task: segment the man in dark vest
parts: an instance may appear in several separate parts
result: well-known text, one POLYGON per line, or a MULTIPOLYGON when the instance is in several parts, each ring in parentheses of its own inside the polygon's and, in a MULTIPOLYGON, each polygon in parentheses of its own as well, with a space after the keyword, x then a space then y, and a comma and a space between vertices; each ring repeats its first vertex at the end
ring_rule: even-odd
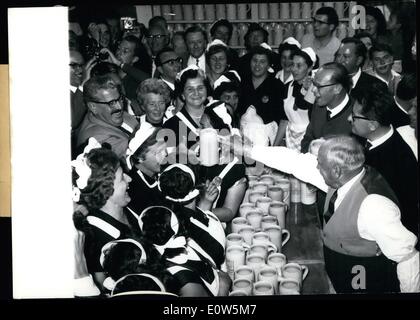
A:
POLYGON ((294 176, 299 179, 314 185, 327 193, 323 218, 323 235, 325 266, 335 290, 339 293, 349 293, 420 292, 419 265, 419 252, 414 248, 418 238, 403 226, 400 219, 400 213, 394 193, 379 173, 371 167, 365 165, 364 149, 354 138, 342 135, 329 138, 321 144, 317 155, 310 153, 303 154, 284 147, 244 147, 240 141, 235 141, 231 147, 237 155, 242 154, 264 164, 294 176))

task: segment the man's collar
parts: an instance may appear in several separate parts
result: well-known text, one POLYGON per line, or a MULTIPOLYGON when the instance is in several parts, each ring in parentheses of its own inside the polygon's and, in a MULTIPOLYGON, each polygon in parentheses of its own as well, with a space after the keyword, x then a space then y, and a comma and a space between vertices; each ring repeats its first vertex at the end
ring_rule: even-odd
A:
POLYGON ((172 83, 166 80, 161 76, 161 80, 162 80, 169 86, 171 90, 175 90, 175 85, 172 83))
POLYGON ((337 190, 337 194, 336 207, 340 204, 342 200, 354 184, 365 172, 366 170, 363 168, 358 174, 348 181, 342 186, 337 190))
POLYGON ((356 86, 358 81, 359 81, 361 74, 362 72, 360 67, 357 72, 352 76, 352 88, 354 89, 356 86))
POLYGON ((369 140, 367 141, 371 143, 371 147, 368 149, 371 150, 382 144, 389 139, 393 135, 394 131, 393 127, 394 126, 390 125, 389 130, 387 133, 380 137, 374 140, 369 140))
POLYGON ((331 109, 327 107, 327 110, 331 112, 330 117, 333 117, 340 113, 345 107, 349 101, 349 97, 348 94, 346 94, 343 100, 339 105, 332 109, 331 109))
POLYGON ((82 93, 83 91, 83 86, 76 87, 72 85, 70 85, 70 89, 74 94, 78 88, 82 93))

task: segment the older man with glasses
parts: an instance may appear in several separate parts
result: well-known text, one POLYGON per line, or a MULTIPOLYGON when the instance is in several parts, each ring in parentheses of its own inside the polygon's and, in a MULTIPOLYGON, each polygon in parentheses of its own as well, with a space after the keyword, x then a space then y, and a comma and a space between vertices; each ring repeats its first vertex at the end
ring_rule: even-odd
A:
POLYGON ((90 137, 94 137, 98 142, 102 143, 106 142, 110 144, 114 152, 120 157, 124 158, 128 145, 129 140, 138 127, 138 122, 135 117, 127 113, 125 109, 126 98, 121 93, 121 87, 117 84, 112 76, 108 74, 103 76, 93 77, 84 84, 83 91, 84 99, 88 109, 88 112, 80 126, 77 136, 77 147, 83 146, 90 137))
POLYGON ((347 120, 352 110, 352 102, 348 94, 351 83, 347 70, 340 64, 333 62, 323 65, 317 72, 313 80, 313 91, 316 100, 312 110, 311 118, 304 137, 301 143, 301 148, 302 152, 307 152, 311 141, 315 139, 326 137, 331 135, 344 134, 351 134, 351 127, 347 120))
POLYGON ((306 34, 302 39, 302 48, 310 47, 314 49, 319 58, 319 63, 321 66, 326 63, 334 61, 334 55, 340 45, 340 41, 334 34, 339 22, 338 16, 334 8, 330 7, 322 7, 316 11, 313 21, 314 33, 312 34, 306 34))

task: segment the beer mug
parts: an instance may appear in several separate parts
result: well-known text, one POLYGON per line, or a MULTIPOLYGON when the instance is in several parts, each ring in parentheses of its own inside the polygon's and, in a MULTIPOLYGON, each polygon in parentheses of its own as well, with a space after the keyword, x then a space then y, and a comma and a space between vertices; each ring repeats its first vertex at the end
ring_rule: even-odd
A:
POLYGON ((236 245, 241 246, 245 248, 245 250, 247 250, 249 249, 249 245, 246 244, 243 238, 243 236, 237 233, 231 233, 226 236, 226 248, 236 245))
POLYGON ((272 201, 272 199, 268 197, 261 197, 257 199, 256 203, 256 207, 261 209, 261 212, 262 210, 264 216, 268 215, 269 208, 272 201))
POLYGON ((288 179, 284 178, 285 179, 279 179, 275 185, 275 186, 279 186, 283 191, 283 198, 282 202, 286 203, 289 207, 290 203, 290 182, 288 179))
POLYGON ((274 201, 270 204, 269 211, 269 215, 277 218, 278 225, 283 229, 284 229, 286 225, 285 219, 287 208, 287 204, 278 201, 274 201))
POLYGON ((236 290, 235 290, 229 293, 229 296, 248 296, 247 292, 246 292, 243 290, 238 289, 236 290))
POLYGON ((239 233, 239 230, 242 228, 240 227, 249 226, 248 220, 246 218, 242 217, 237 217, 233 219, 231 223, 231 229, 232 233, 239 233))
POLYGON ((253 270, 250 266, 246 265, 242 265, 244 266, 239 266, 239 267, 235 269, 234 275, 234 279, 246 279, 252 282, 254 282, 254 274, 253 270))
POLYGON ((254 185, 252 189, 254 192, 258 192, 263 193, 264 197, 266 195, 268 190, 268 186, 264 183, 260 181, 258 182, 254 185))
POLYGON ((285 255, 281 253, 272 253, 268 256, 267 261, 267 265, 276 268, 278 276, 281 277, 282 275, 282 267, 287 263, 287 259, 285 255))
POLYGON ((265 261, 263 256, 262 255, 257 253, 252 253, 254 254, 248 254, 246 258, 246 265, 252 268, 254 272, 254 278, 257 279, 258 274, 261 268, 265 265, 265 261))
POLYGON ((250 280, 246 279, 235 279, 233 282, 233 287, 232 285, 233 291, 235 291, 239 290, 245 292, 248 296, 252 295, 252 290, 253 288, 252 283, 250 280))
POLYGON ((273 177, 271 176, 273 175, 271 175, 266 174, 261 176, 259 181, 267 185, 268 186, 274 185, 274 181, 275 182, 273 177))
POLYGON ((261 198, 265 196, 265 193, 259 192, 257 192, 253 190, 249 193, 249 201, 250 203, 254 203, 255 204, 259 198, 261 198))
POLYGON ((271 266, 264 266, 260 271, 258 276, 258 280, 261 281, 265 281, 271 283, 273 287, 274 291, 274 293, 277 293, 278 291, 278 276, 276 268, 271 266))
POLYGON ((255 254, 253 253, 260 254, 264 257, 264 261, 266 261, 269 254, 269 253, 276 252, 276 248, 273 244, 269 243, 265 244, 259 243, 260 244, 255 244, 251 245, 249 250, 249 254, 255 254))
POLYGON ((257 232, 253 235, 252 240, 252 244, 267 244, 270 242, 270 238, 268 234, 269 233, 263 232, 257 232))
POLYGON ((301 182, 301 202, 306 205, 311 205, 315 203, 316 201, 316 188, 311 185, 304 182, 301 182))
POLYGON ((246 219, 251 226, 255 229, 257 230, 261 229, 261 223, 263 215, 263 213, 260 209, 256 208, 254 209, 249 211, 246 215, 246 219))
POLYGON ((234 271, 240 266, 245 265, 245 250, 242 246, 238 245, 234 245, 229 247, 226 249, 226 264, 227 272, 232 279, 234 278, 234 271))
POLYGON ((268 235, 271 242, 277 247, 277 251, 281 253, 282 251, 282 247, 289 241, 290 237, 290 233, 287 229, 283 229, 279 226, 268 226, 268 227, 263 230, 268 234, 268 235), (287 235, 286 236, 283 241, 283 235, 287 235))
POLYGON ((268 187, 267 195, 274 201, 283 201, 283 190, 280 186, 276 185, 274 185, 268 187))
POLYGON ((278 287, 278 291, 280 295, 299 295, 300 293, 300 286, 298 282, 298 281, 292 279, 280 278, 279 277, 278 287))
POLYGON ((265 281, 259 281, 253 284, 253 294, 256 296, 265 296, 274 295, 274 289, 272 283, 265 281))
POLYGON ((278 222, 276 217, 269 215, 263 217, 261 223, 261 227, 263 230, 269 226, 276 225, 278 225, 278 222))
POLYGON ((247 202, 242 204, 241 204, 239 208, 239 216, 242 217, 246 217, 247 213, 255 209, 255 205, 253 203, 247 202))
POLYGON ((255 232, 255 230, 252 226, 248 225, 245 225, 240 228, 238 232, 243 238, 245 243, 250 246, 251 244, 252 246, 252 238, 255 232))
POLYGON ((301 289, 303 280, 307 277, 309 270, 307 266, 291 262, 293 263, 288 263, 283 266, 282 269, 282 276, 287 279, 291 279, 297 281, 299 284, 299 289, 300 287, 301 289))

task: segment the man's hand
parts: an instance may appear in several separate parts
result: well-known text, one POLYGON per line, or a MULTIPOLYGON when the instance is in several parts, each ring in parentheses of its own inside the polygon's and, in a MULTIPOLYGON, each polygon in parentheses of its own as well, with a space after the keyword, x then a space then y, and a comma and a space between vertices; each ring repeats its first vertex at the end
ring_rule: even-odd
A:
POLYGON ((121 61, 117 59, 115 55, 107 48, 102 48, 100 51, 100 53, 107 53, 109 56, 107 60, 105 61, 115 64, 120 67, 121 63, 121 61))

